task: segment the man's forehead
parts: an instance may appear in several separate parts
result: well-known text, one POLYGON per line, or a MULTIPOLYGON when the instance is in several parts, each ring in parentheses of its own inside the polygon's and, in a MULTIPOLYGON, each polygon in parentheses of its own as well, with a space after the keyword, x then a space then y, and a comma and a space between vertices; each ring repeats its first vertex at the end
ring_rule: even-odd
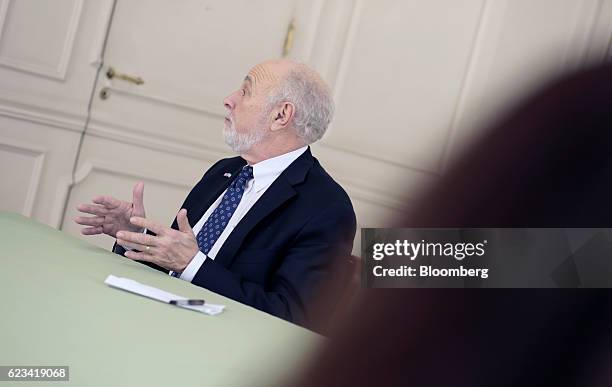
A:
POLYGON ((264 64, 259 64, 250 69, 244 80, 250 80, 254 84, 276 83, 279 79, 272 69, 268 65, 264 64))

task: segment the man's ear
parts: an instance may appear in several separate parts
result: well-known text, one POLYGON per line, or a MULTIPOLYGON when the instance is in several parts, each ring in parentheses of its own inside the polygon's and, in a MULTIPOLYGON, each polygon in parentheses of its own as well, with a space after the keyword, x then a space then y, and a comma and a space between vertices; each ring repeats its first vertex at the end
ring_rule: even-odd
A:
POLYGON ((271 131, 281 130, 287 127, 290 122, 294 116, 295 112, 295 106, 290 102, 283 102, 279 107, 273 110, 273 121, 271 127, 271 131))

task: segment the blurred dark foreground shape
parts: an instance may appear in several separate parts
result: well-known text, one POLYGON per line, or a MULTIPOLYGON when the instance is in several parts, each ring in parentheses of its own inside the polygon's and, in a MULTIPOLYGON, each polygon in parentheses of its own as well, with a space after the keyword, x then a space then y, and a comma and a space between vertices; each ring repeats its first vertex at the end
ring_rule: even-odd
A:
MULTIPOLYGON (((596 387, 612 386, 612 291, 607 289, 378 289, 362 291, 352 309, 336 327, 327 345, 290 385, 303 387, 414 386, 573 386, 596 387)), ((612 227, 612 65, 606 65, 583 71, 552 83, 526 100, 486 132, 426 195, 422 204, 411 216, 395 224, 407 227, 612 227)))

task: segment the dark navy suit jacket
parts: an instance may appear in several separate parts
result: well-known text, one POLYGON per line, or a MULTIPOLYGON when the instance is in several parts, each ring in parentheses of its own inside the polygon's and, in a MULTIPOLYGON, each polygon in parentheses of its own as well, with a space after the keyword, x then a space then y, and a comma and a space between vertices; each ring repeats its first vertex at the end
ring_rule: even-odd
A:
MULTIPOLYGON (((207 259, 194 277, 192 283, 287 320, 312 328, 316 294, 320 287, 330 281, 341 280, 336 270, 351 252, 356 229, 356 219, 350 199, 344 190, 330 177, 311 153, 309 148, 288 167, 272 184, 235 227, 214 259, 207 259)), ((237 175, 246 162, 241 156, 218 161, 204 175, 188 195, 182 207, 186 208, 190 225, 195 225, 207 210, 237 175)), ((113 251, 122 255, 125 250, 116 244, 113 251)), ((176 218, 171 227, 177 229, 176 218)))

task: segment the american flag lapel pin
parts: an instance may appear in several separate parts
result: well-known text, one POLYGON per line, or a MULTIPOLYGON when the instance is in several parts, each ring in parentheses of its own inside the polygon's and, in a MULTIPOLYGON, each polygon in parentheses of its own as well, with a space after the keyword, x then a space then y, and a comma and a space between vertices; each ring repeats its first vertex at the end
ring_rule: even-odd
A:
POLYGON ((231 173, 226 172, 223 176, 227 178, 231 177, 231 173))

